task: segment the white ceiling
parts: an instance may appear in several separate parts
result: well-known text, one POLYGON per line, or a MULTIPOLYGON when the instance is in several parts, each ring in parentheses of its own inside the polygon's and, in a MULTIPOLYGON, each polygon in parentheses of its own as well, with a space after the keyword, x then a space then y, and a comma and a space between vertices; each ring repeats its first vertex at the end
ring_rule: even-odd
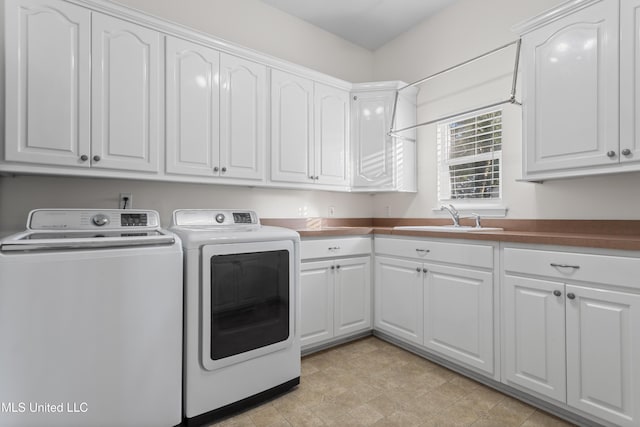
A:
POLYGON ((374 50, 396 37, 418 23, 456 0, 262 0, 263 2, 326 30, 354 43, 370 50, 374 50))

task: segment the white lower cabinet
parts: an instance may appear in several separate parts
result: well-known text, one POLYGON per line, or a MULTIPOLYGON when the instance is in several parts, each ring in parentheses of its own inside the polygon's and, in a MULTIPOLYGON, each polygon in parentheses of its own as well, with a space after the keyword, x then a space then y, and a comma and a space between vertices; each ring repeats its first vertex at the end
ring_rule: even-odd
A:
POLYGON ((411 343, 417 344, 446 358, 488 375, 494 376, 494 333, 493 246, 443 242, 423 239, 376 238, 375 279, 375 328, 411 343))
POLYGON ((307 240, 302 241, 301 286, 301 343, 304 349, 371 329, 371 239, 367 237, 359 238, 307 240))
POLYGON ((640 267, 640 259, 636 258, 505 247, 503 256, 505 272, 503 276, 503 381, 558 401, 591 416, 622 426, 640 426, 640 315, 640 289, 634 277, 640 267), (621 287, 628 288, 628 292, 617 290, 621 287))
POLYGON ((374 296, 375 304, 374 327, 378 329, 417 344, 422 344, 423 340, 423 280, 422 265, 417 262, 380 256, 376 256, 375 265, 375 292, 374 296))

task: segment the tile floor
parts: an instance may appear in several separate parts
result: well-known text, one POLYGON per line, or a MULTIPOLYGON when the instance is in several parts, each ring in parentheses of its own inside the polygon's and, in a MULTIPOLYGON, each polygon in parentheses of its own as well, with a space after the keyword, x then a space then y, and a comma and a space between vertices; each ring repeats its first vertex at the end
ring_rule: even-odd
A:
POLYGON ((292 392, 214 425, 222 427, 339 426, 396 426, 400 427, 423 426, 447 426, 504 427, 570 426, 570 424, 437 365, 374 337, 369 337, 302 358, 301 384, 292 392))

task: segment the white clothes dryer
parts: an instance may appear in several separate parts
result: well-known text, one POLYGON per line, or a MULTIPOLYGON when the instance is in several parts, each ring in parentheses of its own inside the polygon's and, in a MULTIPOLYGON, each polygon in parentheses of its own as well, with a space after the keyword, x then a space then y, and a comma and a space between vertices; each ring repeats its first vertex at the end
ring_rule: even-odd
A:
POLYGON ((184 328, 184 408, 187 425, 200 425, 228 415, 284 392, 300 383, 299 302, 299 236, 295 231, 278 227, 261 226, 256 212, 243 210, 176 210, 173 215, 172 231, 181 237, 185 261, 184 268, 185 307, 184 328))

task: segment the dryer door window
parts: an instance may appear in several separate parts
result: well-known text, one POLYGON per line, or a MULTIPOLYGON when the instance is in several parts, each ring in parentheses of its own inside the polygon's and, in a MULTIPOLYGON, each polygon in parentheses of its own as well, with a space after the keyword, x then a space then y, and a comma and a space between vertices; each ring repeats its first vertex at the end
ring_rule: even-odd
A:
POLYGON ((285 250, 236 254, 218 255, 210 257, 211 313, 211 341, 210 356, 212 360, 217 360, 263 347, 286 340, 290 334, 289 315, 290 296, 289 291, 289 252, 285 250))

